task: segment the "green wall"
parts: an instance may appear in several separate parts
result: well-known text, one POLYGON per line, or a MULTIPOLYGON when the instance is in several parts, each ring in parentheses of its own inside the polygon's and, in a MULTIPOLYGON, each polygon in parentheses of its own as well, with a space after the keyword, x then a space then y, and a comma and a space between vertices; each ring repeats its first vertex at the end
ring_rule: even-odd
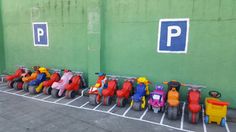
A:
MULTIPOLYGON (((24 2, 16 0, 2 0, 3 35, 5 56, 5 63, 7 71, 12 72, 17 64, 29 66, 36 65, 41 65, 58 68, 67 68, 84 71, 88 77, 90 84, 93 84, 96 78, 93 73, 100 70, 109 74, 113 74, 133 76, 146 76, 154 83, 175 79, 183 82, 207 85, 207 89, 203 91, 205 96, 209 90, 219 90, 222 94, 222 99, 231 102, 231 107, 236 107, 236 100, 231 93, 236 92, 236 82, 234 81, 236 72, 235 48, 236 14, 236 1, 232 0, 33 0, 25 0, 24 2), (189 48, 187 54, 161 54, 156 52, 157 44, 158 23, 160 18, 190 18, 189 48), (32 22, 39 22, 42 21, 48 21, 50 44, 49 48, 33 47, 32 22)), ((183 99, 186 94, 186 88, 183 87, 181 92, 183 99)))
MULTIPOLYGON (((5 62, 4 51, 4 47, 3 42, 4 44, 3 35, 3 30, 2 19, 2 15, 0 12, 0 73, 2 73, 4 71, 5 67, 5 62)), ((2 3, 1 2, 3 1, 0 1, 0 11, 2 11, 2 7, 1 9, 2 6, 2 3)))

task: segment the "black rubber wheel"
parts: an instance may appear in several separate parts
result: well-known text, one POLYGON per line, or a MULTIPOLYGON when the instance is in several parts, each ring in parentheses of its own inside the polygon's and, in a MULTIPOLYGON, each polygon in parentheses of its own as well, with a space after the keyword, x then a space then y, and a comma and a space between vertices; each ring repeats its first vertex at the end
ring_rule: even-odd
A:
POLYGON ((125 98, 121 97, 123 98, 116 98, 116 103, 118 107, 125 107, 126 103, 126 102, 125 98))
POLYGON ((30 94, 36 94, 37 93, 36 90, 36 86, 29 86, 29 88, 28 89, 30 94))
POLYGON ((198 123, 199 119, 199 112, 197 113, 193 113, 189 111, 188 116, 188 118, 189 122, 194 124, 198 123))
POLYGON ((50 87, 44 87, 43 89, 43 93, 46 95, 51 95, 52 88, 50 87))
POLYGON ((172 119, 173 108, 172 110, 173 107, 168 107, 167 114, 168 119, 172 119))
POLYGON ((152 105, 148 104, 148 110, 152 110, 152 105))
POLYGON ((28 85, 28 83, 23 83, 23 89, 25 92, 29 92, 28 85))
POLYGON ((173 107, 172 119, 176 120, 177 118, 178 112, 178 108, 177 107, 173 107))
POLYGON ((136 102, 134 101, 132 108, 137 111, 141 111, 141 102, 136 102))
POLYGON ((109 96, 104 97, 102 99, 103 105, 107 106, 111 105, 112 101, 112 98, 109 96))
POLYGON ((89 103, 92 105, 96 105, 100 102, 97 101, 97 95, 93 94, 90 94, 89 97, 89 103))
POLYGON ((75 98, 76 94, 77 93, 73 90, 68 91, 67 89, 66 94, 66 98, 71 99, 75 98))
POLYGON ((58 89, 52 89, 51 91, 51 95, 55 98, 59 98, 61 96, 58 95, 59 91, 58 89))
POLYGON ((18 88, 18 82, 16 82, 13 84, 13 88, 16 90, 20 90, 18 88))
POLYGON ((9 88, 13 88, 14 81, 8 81, 7 84, 9 88))

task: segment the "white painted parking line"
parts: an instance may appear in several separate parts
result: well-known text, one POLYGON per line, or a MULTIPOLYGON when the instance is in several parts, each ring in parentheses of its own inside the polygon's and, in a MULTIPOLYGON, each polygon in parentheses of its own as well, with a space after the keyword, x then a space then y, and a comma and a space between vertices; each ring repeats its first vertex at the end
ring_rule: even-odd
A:
POLYGON ((84 104, 79 107, 81 108, 85 108, 83 107, 89 103, 89 101, 84 104))
POLYGON ((43 93, 39 93, 41 94, 38 94, 32 97, 34 97, 35 98, 40 96, 44 94, 43 93))
POLYGON ((106 112, 111 112, 116 106, 116 104, 115 104, 106 112))
POLYGON ((22 92, 22 90, 21 90, 14 92, 14 93, 18 94, 22 92))
POLYGON ((147 107, 145 111, 139 119, 142 120, 143 118, 146 114, 148 110, 148 109, 147 107))
POLYGON ((61 100, 65 99, 67 97, 65 96, 61 98, 53 102, 55 102, 55 103, 60 101, 61 100))
POLYGON ((28 93, 23 94, 22 96, 30 95, 30 93, 26 92, 28 93))
POLYGON ((14 89, 10 89, 8 90, 4 90, 7 92, 14 91, 14 89))
POLYGON ((202 119, 204 132, 207 132, 206 125, 204 119, 204 106, 202 104, 202 119))
POLYGON ((52 95, 42 98, 42 100, 45 100, 53 96, 50 96, 52 95))
POLYGON ((185 108, 185 102, 184 102, 182 107, 182 111, 181 124, 180 128, 183 129, 184 116, 185 108))
POLYGON ((7 83, 0 83, 0 87, 2 87, 5 86, 3 87, 7 86, 7 83))
POLYGON ((227 131, 228 132, 230 132, 230 130, 227 123, 227 118, 226 121, 225 127, 227 131))
POLYGON ((164 119, 165 115, 165 112, 164 112, 161 119, 160 124, 163 124, 164 119))
POLYGON ((68 102, 65 104, 67 105, 82 97, 82 96, 83 95, 79 96, 68 102))
POLYGON ((128 112, 131 108, 131 105, 124 113, 122 116, 124 117, 128 112))
POLYGON ((94 106, 93 110, 95 110, 103 103, 98 104, 95 108, 94 106))
MULTIPOLYGON (((57 103, 49 101, 36 98, 30 97, 31 96, 26 96, 18 94, 13 93, 0 90, 0 92, 9 94, 18 96, 23 97, 30 99, 31 99, 47 103, 55 104, 59 105, 66 106, 73 108, 82 109, 87 110, 94 111, 102 113, 104 113, 112 115, 119 117, 120 117, 133 120, 140 121, 152 124, 161 126, 174 129, 177 130, 183 131, 186 132, 195 132, 190 130, 184 129, 180 130, 182 129, 179 128, 168 125, 162 124, 156 122, 145 120, 139 120, 138 118, 123 116, 125 114, 121 115, 115 113, 99 110, 95 110, 88 108, 82 107, 88 104, 89 102, 89 101, 84 104, 83 105, 79 107, 80 106, 76 106, 68 104, 57 103)), ((130 106, 129 109, 131 108, 130 106)))
POLYGON ((84 88, 86 89, 82 90, 81 95, 82 97, 84 94, 84 92, 89 88, 84 88))

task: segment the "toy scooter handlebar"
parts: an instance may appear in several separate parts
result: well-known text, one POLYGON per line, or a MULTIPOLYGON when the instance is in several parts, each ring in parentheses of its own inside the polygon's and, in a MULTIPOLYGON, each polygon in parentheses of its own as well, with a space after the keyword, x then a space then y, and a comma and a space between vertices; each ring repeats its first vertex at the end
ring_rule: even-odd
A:
POLYGON ((199 85, 189 84, 183 84, 184 86, 193 88, 198 89, 205 88, 207 87, 203 85, 199 85))

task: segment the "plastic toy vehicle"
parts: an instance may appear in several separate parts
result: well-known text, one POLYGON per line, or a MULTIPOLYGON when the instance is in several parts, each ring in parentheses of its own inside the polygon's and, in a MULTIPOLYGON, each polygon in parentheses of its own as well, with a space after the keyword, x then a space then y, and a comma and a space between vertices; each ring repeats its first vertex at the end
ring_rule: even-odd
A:
POLYGON ((152 93, 151 91, 150 98, 148 101, 148 106, 149 110, 153 110, 155 112, 153 113, 164 112, 165 108, 166 94, 164 90, 164 87, 161 85, 157 85, 155 90, 152 93))
POLYGON ((64 94, 64 93, 66 89, 65 88, 66 84, 68 84, 70 80, 73 76, 73 73, 72 72, 68 70, 64 70, 64 73, 59 82, 54 82, 51 87, 52 87, 51 95, 55 98, 59 98, 65 95, 64 94))
POLYGON ((220 99, 221 95, 222 94, 217 91, 210 91, 209 94, 212 97, 207 97, 205 100, 205 115, 204 120, 206 124, 209 123, 216 122, 217 124, 222 126, 223 128, 226 124, 227 107, 230 104, 227 102, 222 101, 218 99, 219 97, 220 99))
POLYGON ((28 87, 29 82, 36 79, 38 74, 40 73, 38 69, 41 68, 39 66, 36 66, 32 67, 34 71, 30 76, 26 76, 22 78, 23 83, 23 87, 22 85, 24 91, 26 92, 30 91, 28 89, 29 85, 28 87))
POLYGON ((102 95, 102 91, 106 82, 107 78, 106 79, 106 74, 105 74, 101 72, 99 73, 94 73, 97 74, 99 76, 97 81, 95 85, 91 87, 90 88, 88 94, 89 92, 89 103, 92 105, 96 105, 100 103, 102 95))
POLYGON ((14 79, 13 88, 16 90, 22 90, 23 86, 23 82, 24 83, 22 79, 25 77, 29 77, 30 76, 32 72, 26 68, 24 68, 24 70, 25 72, 21 74, 21 77, 14 79))
POLYGON ((117 90, 116 94, 117 98, 116 99, 116 103, 118 107, 124 107, 128 101, 129 98, 132 93, 133 89, 133 85, 134 79, 129 79, 125 80, 123 84, 122 89, 118 90, 117 90))
POLYGON ((102 99, 103 105, 109 106, 110 104, 111 106, 112 101, 112 97, 113 97, 116 91, 117 87, 117 79, 115 77, 111 77, 108 81, 107 87, 102 90, 102 97, 103 95, 102 99))
POLYGON ((137 80, 137 84, 139 85, 137 85, 134 95, 130 98, 132 99, 131 103, 131 107, 135 110, 140 111, 145 108, 147 103, 146 96, 148 96, 150 94, 149 91, 149 86, 147 86, 151 83, 144 77, 139 77, 137 80))
POLYGON ((181 84, 182 83, 175 81, 177 80, 173 80, 169 82, 165 82, 163 83, 168 85, 167 100, 167 117, 172 120, 176 120, 178 116, 180 113, 180 107, 179 103, 180 105, 179 97, 180 99, 179 91, 181 84))
POLYGON ((19 67, 15 72, 16 73, 6 76, 7 83, 9 88, 13 88, 13 85, 15 81, 13 80, 18 78, 22 76, 21 75, 25 72, 23 67, 19 67))
POLYGON ((198 123, 199 119, 199 114, 201 110, 201 104, 200 106, 201 96, 201 88, 203 88, 206 86, 194 85, 190 84, 186 84, 184 85, 189 87, 188 90, 187 98, 188 106, 188 118, 190 123, 198 123))
POLYGON ((66 92, 65 94, 66 98, 73 98, 77 95, 79 94, 79 90, 81 90, 81 89, 84 84, 83 80, 82 73, 75 73, 78 75, 74 75, 71 79, 68 84, 65 85, 66 92))
POLYGON ((39 73, 36 79, 37 80, 33 80, 29 82, 29 89, 28 87, 30 94, 37 94, 41 92, 43 88, 43 82, 49 78, 50 78, 50 73, 47 71, 49 70, 43 67, 40 67, 39 69, 40 75, 39 73))
POLYGON ((43 82, 43 93, 47 95, 51 95, 51 92, 52 88, 51 87, 54 82, 58 82, 60 79, 60 75, 59 71, 55 71, 51 76, 49 80, 43 82))

